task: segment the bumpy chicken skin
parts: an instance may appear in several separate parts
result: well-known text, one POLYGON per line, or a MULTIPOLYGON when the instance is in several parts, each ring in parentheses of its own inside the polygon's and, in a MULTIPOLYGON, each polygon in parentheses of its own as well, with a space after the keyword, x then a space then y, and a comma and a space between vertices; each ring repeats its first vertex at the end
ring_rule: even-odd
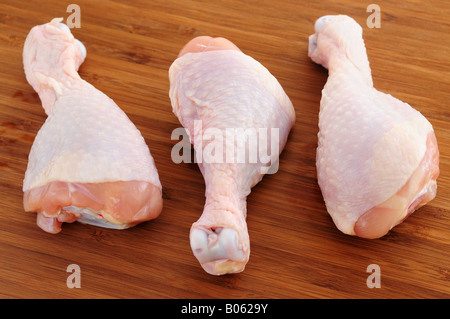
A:
MULTIPOLYGON (((203 134, 209 129, 218 130, 224 137, 226 129, 242 129, 273 128, 279 130, 279 139, 276 143, 277 148, 281 153, 295 118, 294 109, 289 99, 276 79, 259 63, 239 50, 233 43, 223 38, 213 38, 204 36, 193 39, 181 50, 178 58, 172 65, 169 72, 171 85, 170 94, 173 110, 183 126, 187 129, 197 154, 202 153, 203 157, 199 165, 206 184, 206 200, 204 210, 199 220, 191 226, 190 239, 192 251, 204 269, 211 274, 218 275, 243 271, 249 259, 250 245, 246 221, 246 199, 252 187, 261 180, 266 163, 211 161, 207 150, 214 146, 220 149, 225 145, 232 145, 238 151, 248 154, 249 144, 226 141, 206 139, 203 134), (195 127, 196 122, 200 122, 202 127, 197 131, 195 127)), ((271 163, 275 161, 280 152, 274 151, 271 155, 271 163)), ((268 151, 267 145, 259 144, 260 149, 268 151)))
POLYGON ((377 238, 385 235, 391 228, 400 223, 411 213, 434 198, 436 194, 437 185, 436 180, 439 174, 439 153, 436 138, 431 124, 424 116, 409 105, 387 94, 378 91, 374 88, 368 59, 362 35, 362 28, 350 17, 341 15, 320 17, 315 24, 315 33, 309 37, 309 55, 313 61, 328 69, 329 76, 322 93, 320 105, 317 158, 316 163, 319 183, 328 211, 337 227, 344 233, 367 238, 377 238))
POLYGON ((36 137, 30 152, 28 165, 23 184, 25 210, 37 212, 37 224, 46 231, 53 233, 60 232, 62 222, 78 221, 104 227, 123 229, 157 217, 162 210, 162 197, 161 186, 155 164, 143 137, 126 115, 111 99, 81 78, 77 71, 86 56, 86 49, 82 43, 73 37, 68 27, 61 23, 62 18, 56 18, 49 23, 32 28, 25 42, 23 54, 24 69, 28 81, 39 95, 44 109, 48 117, 36 137))

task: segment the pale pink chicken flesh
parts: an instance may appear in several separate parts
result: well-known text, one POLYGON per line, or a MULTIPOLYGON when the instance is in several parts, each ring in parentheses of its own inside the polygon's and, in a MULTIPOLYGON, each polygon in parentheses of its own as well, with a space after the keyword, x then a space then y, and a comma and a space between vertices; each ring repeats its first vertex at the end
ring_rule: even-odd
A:
POLYGON ((43 186, 26 191, 24 195, 24 205, 25 211, 38 212, 37 222, 38 226, 49 233, 57 233, 61 231, 61 226, 63 222, 69 223, 78 221, 100 226, 119 229, 131 227, 139 223, 156 218, 162 209, 161 191, 157 186, 145 181, 120 181, 116 182, 88 183, 51 182, 43 186))
POLYGON ((178 57, 180 57, 188 53, 197 53, 218 50, 230 50, 241 51, 235 44, 228 40, 224 38, 218 37, 214 38, 209 36, 200 36, 193 39, 186 44, 179 52, 178 57))
POLYGON ((344 233, 367 238, 378 238, 384 236, 391 229, 406 219, 411 213, 427 203, 436 196, 437 185, 436 181, 439 174, 439 152, 435 134, 431 125, 425 117, 409 105, 389 95, 378 91, 374 88, 370 68, 362 35, 362 29, 351 17, 340 15, 320 17, 315 24, 315 33, 309 37, 309 55, 313 61, 328 69, 329 76, 322 93, 319 117, 319 140, 317 152, 317 166, 318 180, 327 208, 337 227, 344 233))
POLYGON ((162 209, 162 192, 158 174, 153 159, 141 134, 120 108, 108 97, 80 77, 77 71, 86 56, 86 49, 82 43, 73 37, 68 27, 61 23, 62 18, 55 18, 49 23, 32 28, 25 42, 23 56, 25 73, 28 81, 39 95, 44 109, 48 116, 44 124, 37 135, 30 152, 28 165, 23 184, 25 211, 37 212, 37 225, 49 233, 59 233, 63 222, 80 222, 108 228, 123 229, 157 217, 162 209))
MULTIPOLYGON (((283 148, 295 119, 295 114, 292 104, 276 79, 258 62, 241 52, 236 45, 226 39, 202 36, 193 39, 180 51, 178 58, 172 65, 169 72, 171 86, 170 93, 173 110, 182 124, 186 129, 197 152, 206 150, 206 145, 222 146, 222 142, 211 140, 198 144, 207 129, 218 129, 222 132, 229 128, 251 128, 270 127, 279 129, 279 151, 283 148), (196 133, 193 121, 202 121, 202 130, 196 133)), ((206 201, 203 213, 199 220, 192 225, 190 233, 190 242, 193 253, 206 272, 215 275, 242 272, 249 259, 250 246, 246 220, 246 200, 251 188, 262 179, 261 168, 265 166, 261 163, 212 163, 205 161, 198 164, 206 184, 206 201)), ((278 153, 271 156, 271 164, 278 157, 278 153)), ((234 146, 246 149, 248 145, 234 146)))
POLYGON ((357 236, 368 238, 377 238, 382 236, 387 233, 393 227, 399 224, 415 211, 435 198, 437 189, 436 180, 439 174, 439 152, 437 146, 437 142, 434 133, 430 132, 427 138, 427 147, 425 155, 420 164, 406 184, 394 195, 384 202, 367 211, 359 218, 354 227, 354 231, 357 236))

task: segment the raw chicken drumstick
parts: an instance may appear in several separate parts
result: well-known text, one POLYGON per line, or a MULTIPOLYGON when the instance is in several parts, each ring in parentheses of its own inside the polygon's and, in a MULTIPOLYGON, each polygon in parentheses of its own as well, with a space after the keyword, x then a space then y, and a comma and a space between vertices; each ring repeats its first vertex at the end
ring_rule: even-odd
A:
POLYGON ((124 229, 157 217, 162 209, 162 193, 158 174, 153 159, 141 134, 121 109, 107 96, 85 81, 81 79, 77 71, 86 56, 86 50, 83 44, 73 37, 68 27, 61 23, 62 18, 55 18, 49 23, 32 28, 24 43, 23 60, 27 80, 39 95, 44 109, 48 117, 36 137, 30 152, 28 165, 23 184, 25 211, 37 212, 37 224, 44 230, 51 233, 59 233, 62 222, 81 222, 109 228, 124 229))
POLYGON ((277 80, 258 62, 243 53, 231 42, 223 38, 214 38, 203 36, 191 40, 181 51, 169 70, 170 84, 170 95, 173 111, 187 131, 196 152, 203 154, 198 164, 206 184, 206 202, 200 219, 192 225, 190 233, 190 243, 194 254, 206 272, 216 275, 239 272, 243 270, 249 258, 250 249, 246 218, 246 198, 254 185, 261 180, 269 165, 275 162, 284 146, 295 119, 293 106, 277 80), (239 162, 235 154, 250 154, 250 144, 245 136, 238 135, 236 141, 225 137, 227 129, 267 129, 267 135, 274 129, 279 133, 279 139, 275 141, 276 137, 268 139, 267 143, 258 142, 259 151, 270 155, 270 164, 260 160, 253 162, 249 160, 239 162), (215 134, 213 138, 205 138, 209 129, 218 130, 224 137, 225 142, 215 134), (215 154, 216 161, 212 160, 207 149, 224 150, 224 154, 219 155, 215 154), (234 153, 229 154, 227 149, 234 149, 234 153), (276 152, 272 146, 276 144, 276 152))
POLYGON ((377 91, 373 86, 371 72, 362 35, 362 29, 351 17, 339 15, 320 17, 315 24, 315 33, 309 37, 309 55, 313 61, 328 69, 329 77, 323 90, 320 104, 318 145, 316 163, 319 183, 327 209, 338 229, 347 234, 368 238, 378 238, 388 233, 390 229, 400 223, 415 210, 424 205, 435 197, 437 188, 436 180, 439 174, 439 153, 436 139, 432 126, 424 116, 409 105, 389 95, 377 91))

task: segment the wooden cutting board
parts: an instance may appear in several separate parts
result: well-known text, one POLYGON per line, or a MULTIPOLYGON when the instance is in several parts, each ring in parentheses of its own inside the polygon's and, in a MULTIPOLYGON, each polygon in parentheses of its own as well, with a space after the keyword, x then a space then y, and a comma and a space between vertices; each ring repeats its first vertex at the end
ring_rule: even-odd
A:
POLYGON ((104 229, 78 223, 65 224, 61 233, 56 235, 46 233, 36 226, 35 214, 24 212, 22 204, 22 182, 30 149, 36 134, 46 118, 37 95, 25 79, 22 61, 22 48, 27 34, 33 26, 45 23, 56 17, 68 18, 67 3, 59 1, 27 1, 9 0, 0 5, 0 297, 7 298, 448 298, 450 294, 450 56, 450 3, 446 1, 376 1, 381 10, 381 28, 368 28, 366 21, 369 15, 366 1, 237 1, 158 1, 76 1, 81 10, 81 27, 71 32, 87 46, 87 57, 80 69, 81 76, 115 100, 142 132, 156 162, 164 191, 164 210, 158 219, 121 231, 104 229), (248 199, 248 224, 251 241, 251 256, 244 273, 219 277, 211 276, 204 272, 192 254, 189 244, 189 228, 201 214, 204 202, 204 182, 196 164, 175 164, 171 159, 171 149, 179 141, 171 140, 171 132, 181 125, 172 112, 169 97, 168 69, 184 44, 199 34, 230 38, 245 53, 257 59, 277 77, 295 106, 297 120, 281 157, 279 173, 267 176, 253 190, 248 199), (362 25, 376 88, 408 103, 424 114, 434 126, 440 150, 440 170, 437 197, 381 239, 367 240, 345 235, 337 230, 327 212, 316 180, 315 153, 317 142, 319 103, 328 72, 307 57, 308 39, 316 19, 325 14, 348 14, 362 25), (67 266, 77 264, 81 274, 81 288, 67 288, 67 266), (366 281, 370 274, 366 268, 373 264, 379 265, 381 288, 368 288, 366 281))

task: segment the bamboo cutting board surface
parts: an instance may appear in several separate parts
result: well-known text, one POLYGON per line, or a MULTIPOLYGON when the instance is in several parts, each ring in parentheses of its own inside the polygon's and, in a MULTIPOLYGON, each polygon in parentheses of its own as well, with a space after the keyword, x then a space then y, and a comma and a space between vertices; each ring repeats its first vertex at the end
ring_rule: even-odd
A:
POLYGON ((81 11, 81 28, 71 31, 87 48, 87 57, 80 69, 81 76, 113 99, 126 113, 142 133, 156 162, 164 192, 164 208, 159 218, 124 231, 104 229, 78 223, 64 224, 62 232, 56 235, 46 233, 36 226, 35 214, 24 212, 22 204, 22 182, 31 145, 46 117, 37 95, 25 79, 22 61, 22 48, 27 34, 33 26, 48 22, 55 17, 68 18, 67 3, 60 1, 25 1, 7 0, 0 5, 0 297, 7 298, 448 298, 450 294, 450 56, 450 3, 445 1, 378 1, 381 11, 381 28, 368 28, 366 24, 368 2, 344 0, 332 1, 200 1, 90 1, 78 0, 81 11), (275 75, 292 101, 296 111, 296 122, 281 157, 279 173, 266 176, 252 191, 248 199, 248 224, 251 243, 251 255, 245 271, 239 274, 216 277, 204 272, 193 255, 189 245, 189 228, 201 214, 204 203, 204 181, 196 164, 175 164, 171 159, 171 149, 179 141, 171 140, 171 132, 181 125, 172 112, 169 97, 168 69, 184 44, 198 35, 222 36, 230 39, 244 52, 259 61, 275 75), (440 150, 440 173, 437 197, 381 239, 369 240, 344 235, 337 230, 327 212, 316 179, 315 160, 321 92, 328 72, 307 57, 308 36, 313 33, 313 22, 325 14, 348 14, 362 25, 376 88, 408 103, 424 114, 434 126, 440 150), (69 289, 66 284, 69 264, 78 264, 81 272, 81 288, 69 289), (368 289, 366 268, 374 263, 380 267, 381 288, 368 289))

